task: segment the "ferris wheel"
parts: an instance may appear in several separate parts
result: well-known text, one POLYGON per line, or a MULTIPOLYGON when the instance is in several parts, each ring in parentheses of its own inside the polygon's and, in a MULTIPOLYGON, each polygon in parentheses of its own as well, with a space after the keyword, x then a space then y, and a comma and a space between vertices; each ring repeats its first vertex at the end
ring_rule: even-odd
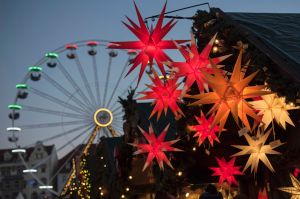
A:
POLYGON ((135 55, 135 51, 115 50, 111 50, 106 47, 111 44, 104 40, 94 40, 90 41, 82 41, 70 43, 45 54, 45 56, 34 65, 28 67, 28 71, 24 78, 20 83, 16 85, 16 95, 12 104, 8 105, 10 111, 8 116, 11 120, 11 126, 7 127, 9 134, 9 141, 15 144, 15 149, 11 151, 18 154, 25 166, 23 173, 29 173, 38 183, 41 188, 45 189, 55 195, 60 195, 53 188, 54 181, 56 176, 65 165, 59 167, 47 182, 41 180, 36 173, 38 168, 50 157, 46 157, 33 164, 29 163, 25 158, 26 148, 34 146, 37 141, 47 144, 51 144, 55 143, 56 150, 59 156, 71 152, 78 153, 74 148, 82 143, 85 146, 79 153, 83 155, 87 153, 91 144, 100 140, 101 136, 108 137, 123 136, 123 118, 122 108, 118 101, 118 97, 124 97, 131 86, 136 85, 137 75, 131 75, 124 79, 125 73, 131 59, 135 55))

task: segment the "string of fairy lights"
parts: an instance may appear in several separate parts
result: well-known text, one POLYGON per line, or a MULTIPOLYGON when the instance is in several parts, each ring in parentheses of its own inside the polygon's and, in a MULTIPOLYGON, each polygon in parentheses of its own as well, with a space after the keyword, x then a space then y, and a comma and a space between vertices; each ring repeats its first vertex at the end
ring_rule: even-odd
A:
POLYGON ((78 175, 77 176, 73 176, 71 185, 70 190, 70 195, 71 195, 76 192, 76 195, 81 199, 89 199, 91 198, 90 194, 91 192, 91 188, 90 175, 91 175, 88 169, 86 169, 86 159, 84 158, 83 157, 79 164, 80 166, 80 171, 78 175))

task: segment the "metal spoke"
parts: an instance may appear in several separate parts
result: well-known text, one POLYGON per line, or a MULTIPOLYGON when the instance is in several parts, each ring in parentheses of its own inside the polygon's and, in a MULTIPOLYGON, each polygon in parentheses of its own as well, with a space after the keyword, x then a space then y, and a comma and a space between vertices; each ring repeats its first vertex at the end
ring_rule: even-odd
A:
POLYGON ((114 115, 114 120, 118 120, 123 118, 123 116, 124 115, 120 114, 125 112, 119 112, 121 113, 116 113, 118 114, 114 115))
MULTIPOLYGON (((58 152, 65 148, 65 147, 69 146, 70 142, 72 142, 76 140, 82 136, 82 135, 86 133, 84 130, 83 132, 76 136, 70 141, 62 146, 55 151, 58 152)), ((50 156, 49 156, 45 158, 37 164, 33 166, 33 168, 37 168, 44 163, 49 159, 52 157, 50 156)), ((90 127, 85 130, 87 130, 91 129, 91 126, 88 126, 90 127)))
POLYGON ((78 91, 78 93, 81 97, 84 102, 87 103, 87 106, 92 109, 93 106, 92 105, 85 94, 84 93, 80 87, 79 87, 70 74, 62 64, 59 60, 60 59, 57 59, 58 67, 69 82, 76 91, 78 91))
POLYGON ((119 109, 113 111, 113 116, 116 117, 120 115, 124 114, 122 107, 117 108, 119 109))
POLYGON ((124 131, 123 130, 121 127, 120 127, 115 126, 111 128, 116 132, 117 136, 123 135, 120 133, 124 131))
POLYGON ((59 90, 63 94, 79 106, 84 110, 85 110, 86 113, 89 113, 90 112, 85 104, 77 98, 74 94, 76 94, 76 92, 72 94, 73 93, 71 93, 66 89, 62 86, 56 81, 48 75, 45 73, 41 74, 43 75, 44 79, 48 81, 48 82, 59 90))
POLYGON ((113 122, 123 122, 123 119, 120 115, 117 119, 116 117, 113 122))
MULTIPOLYGON (((86 128, 90 126, 91 125, 93 124, 91 123, 88 124, 79 126, 80 127, 76 127, 67 131, 60 133, 51 137, 46 138, 42 140, 39 140, 43 143, 48 142, 53 140, 67 135, 71 135, 73 133, 86 128)), ((31 147, 35 145, 35 143, 33 144, 31 144, 24 147, 25 148, 31 147)))
POLYGON ((119 113, 119 110, 123 111, 123 107, 121 105, 117 106, 114 110, 113 108, 111 111, 114 115, 117 113, 119 113))
POLYGON ((73 138, 66 144, 57 149, 57 151, 59 151, 66 147, 67 146, 71 144, 72 145, 74 144, 72 143, 83 135, 87 133, 85 132, 88 131, 94 127, 93 125, 90 125, 87 129, 78 135, 73 138))
POLYGON ((116 121, 120 122, 125 121, 123 119, 123 115, 119 115, 115 117, 114 116, 113 122, 118 122, 116 121))
POLYGON ((116 133, 116 137, 117 136, 123 135, 120 133, 123 132, 123 128, 119 126, 114 126, 116 125, 112 126, 112 130, 116 133))
POLYGON ((46 128, 53 127, 63 126, 78 125, 86 123, 92 121, 90 120, 75 120, 77 121, 72 121, 62 122, 64 121, 57 122, 47 123, 35 124, 21 125, 21 127, 23 130, 28 129, 46 128))
POLYGON ((72 118, 83 119, 87 119, 90 117, 80 115, 78 114, 69 113, 60 111, 53 110, 42 108, 35 107, 26 105, 22 105, 23 109, 23 110, 33 112, 35 112, 47 114, 58 116, 72 118))
POLYGON ((97 106, 95 98, 92 92, 91 88, 84 71, 78 56, 76 53, 75 57, 75 61, 80 74, 81 78, 83 81, 85 87, 87 91, 91 101, 94 106, 97 106))
POLYGON ((114 87, 110 97, 108 101, 107 107, 109 107, 110 104, 113 98, 117 88, 118 88, 119 85, 121 80, 126 68, 128 65, 130 59, 128 58, 126 61, 126 62, 123 68, 122 72, 121 72, 116 84, 115 87, 114 87))
MULTIPOLYGON (((120 102, 117 100, 113 103, 115 104, 113 104, 108 108, 111 110, 120 102)), ((129 85, 129 86, 127 87, 132 88, 131 85, 132 87, 133 83, 137 81, 138 77, 138 75, 129 85)), ((124 98, 124 95, 129 92, 127 91, 129 90, 124 90, 119 97, 124 98)))
POLYGON ((123 130, 123 127, 121 125, 117 124, 112 126, 114 127, 112 128, 118 128, 123 130))
POLYGON ((106 103, 106 97, 108 86, 110 73, 112 64, 112 56, 109 56, 109 59, 107 71, 105 85, 104 90, 104 94, 102 104, 103 102, 102 106, 105 107, 106 103))
POLYGON ((88 116, 88 114, 83 110, 78 107, 75 106, 67 103, 61 100, 46 93, 32 87, 30 87, 29 90, 33 93, 43 98, 48 100, 61 106, 69 109, 75 112, 80 113, 81 113, 88 116))
POLYGON ((79 153, 79 152, 81 148, 82 147, 78 147, 80 146, 87 141, 90 135, 88 134, 85 139, 81 142, 81 145, 77 145, 79 146, 73 150, 73 151, 68 157, 61 167, 57 169, 55 173, 52 176, 49 181, 49 182, 53 182, 51 181, 56 178, 56 177, 60 172, 66 165, 66 164, 70 163, 70 161, 75 155, 75 154, 79 153))
POLYGON ((116 120, 111 124, 114 125, 119 125, 123 124, 123 120, 121 118, 116 120))
POLYGON ((109 130, 107 128, 103 128, 103 131, 105 135, 105 137, 111 137, 109 130))
POLYGON ((96 56, 90 56, 92 57, 93 65, 94 73, 95 87, 96 91, 97 105, 100 106, 101 97, 100 94, 100 87, 98 73, 98 69, 96 60, 96 56))
POLYGON ((116 121, 123 121, 123 115, 121 114, 119 114, 115 116, 113 120, 113 122, 116 121))

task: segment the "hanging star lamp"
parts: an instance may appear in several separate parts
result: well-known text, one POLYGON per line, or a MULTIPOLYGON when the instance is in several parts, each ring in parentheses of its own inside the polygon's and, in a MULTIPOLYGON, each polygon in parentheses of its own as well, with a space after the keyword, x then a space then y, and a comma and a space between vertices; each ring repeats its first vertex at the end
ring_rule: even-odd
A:
POLYGON ((228 118, 230 111, 236 123, 239 125, 239 118, 246 127, 251 131, 251 128, 247 116, 253 117, 252 118, 257 121, 260 121, 260 119, 246 100, 247 99, 267 94, 270 92, 262 90, 266 85, 249 86, 249 84, 254 78, 258 72, 253 73, 245 78, 244 74, 241 70, 242 51, 240 51, 239 55, 235 64, 234 69, 229 80, 221 70, 213 66, 213 75, 203 72, 209 85, 213 90, 213 92, 205 93, 200 94, 191 96, 189 95, 185 95, 190 98, 197 99, 199 100, 190 105, 210 104, 214 103, 214 106, 210 109, 209 114, 216 112, 212 127, 219 123, 222 130, 228 118))
MULTIPOLYGON (((209 55, 214 42, 216 37, 216 33, 214 36, 202 51, 199 55, 197 47, 193 34, 191 34, 191 47, 185 47, 178 45, 180 44, 175 43, 183 56, 187 62, 165 62, 170 67, 173 72, 175 72, 178 77, 185 77, 186 79, 184 87, 184 91, 188 91, 188 90, 192 85, 196 81, 198 88, 200 92, 204 92, 204 88, 208 92, 208 85, 207 85, 203 71, 209 74, 212 74, 212 67, 209 59, 209 55)), ((216 65, 231 55, 224 56, 211 59, 211 62, 216 65)))
POLYGON ((143 171, 151 164, 154 158, 156 159, 161 170, 165 169, 163 164, 164 162, 170 167, 173 169, 173 167, 165 154, 165 152, 172 151, 183 151, 179 149, 171 146, 173 144, 179 141, 179 140, 164 141, 167 132, 169 127, 169 123, 158 137, 154 134, 154 132, 153 128, 150 124, 149 129, 149 134, 145 131, 139 127, 138 127, 146 139, 148 143, 146 144, 141 143, 139 144, 130 144, 138 148, 138 150, 133 154, 136 155, 146 153, 148 153, 148 155, 145 163, 143 169, 143 171))
POLYGON ((234 156, 250 155, 246 164, 244 168, 243 172, 248 168, 251 166, 251 174, 254 170, 255 175, 257 173, 258 165, 261 160, 270 171, 275 172, 269 160, 268 159, 267 154, 281 154, 281 153, 274 150, 272 150, 284 144, 279 141, 281 140, 276 140, 268 144, 265 144, 265 143, 271 132, 271 129, 266 132, 266 133, 262 135, 259 128, 256 137, 251 137, 247 134, 244 135, 248 145, 232 145, 232 146, 241 150, 241 151, 233 155, 234 156))
POLYGON ((300 182, 298 181, 296 177, 291 174, 290 175, 291 181, 293 186, 291 187, 283 187, 277 188, 281 191, 286 192, 291 194, 291 199, 299 199, 300 197, 300 182))
POLYGON ((149 76, 153 84, 153 85, 145 85, 151 90, 149 91, 139 92, 145 96, 142 97, 138 99, 141 100, 147 100, 151 99, 154 100, 152 104, 155 105, 151 113, 150 118, 156 113, 157 113, 157 121, 160 117, 163 110, 166 116, 167 112, 167 111, 169 107, 176 117, 179 115, 184 115, 177 103, 178 102, 179 102, 181 91, 181 90, 177 88, 179 87, 180 83, 176 83, 178 78, 174 77, 166 79, 160 79, 155 70, 152 70, 152 77, 149 73, 149 76))
POLYGON ((264 186, 263 190, 259 190, 258 197, 258 199, 268 199, 268 195, 267 194, 266 188, 264 186))
MULTIPOLYGON (((139 23, 139 26, 129 18, 127 17, 130 24, 123 23, 140 41, 112 42, 108 47, 114 49, 131 49, 140 51, 132 61, 132 65, 133 64, 127 74, 127 75, 131 73, 137 66, 141 64, 141 67, 138 79, 138 83, 139 82, 146 67, 149 64, 152 69, 154 59, 163 75, 165 75, 165 71, 162 62, 171 61, 171 58, 163 51, 166 49, 176 49, 176 46, 172 40, 162 40, 165 36, 173 27, 176 23, 173 19, 164 25, 163 26, 163 21, 164 15, 166 8, 166 3, 163 9, 156 24, 155 28, 148 30, 148 29, 135 3, 134 3, 139 23)), ((176 40, 177 43, 182 43, 186 42, 186 40, 176 40)))
POLYGON ((215 172, 211 175, 214 176, 220 176, 219 178, 219 182, 220 186, 224 181, 226 181, 230 184, 229 185, 235 184, 233 185, 238 185, 238 183, 235 178, 235 175, 242 175, 244 174, 240 171, 240 167, 238 166, 234 166, 235 160, 236 159, 235 157, 230 160, 231 161, 226 162, 225 158, 223 157, 220 159, 216 158, 219 167, 211 167, 209 168, 215 172))
POLYGON ((207 138, 211 146, 213 146, 214 141, 220 142, 216 134, 216 133, 220 132, 219 126, 215 125, 212 129, 212 123, 214 119, 214 117, 212 114, 207 120, 205 116, 202 111, 200 117, 195 116, 196 122, 197 120, 198 125, 188 126, 188 129, 193 132, 195 132, 193 137, 198 137, 197 141, 199 146, 206 140, 207 138))
POLYGON ((265 129, 272 123, 273 125, 273 123, 274 118, 276 122, 284 129, 286 129, 286 123, 288 123, 293 126, 295 126, 289 115, 288 111, 290 110, 299 109, 300 107, 292 104, 287 104, 284 97, 279 97, 275 94, 268 94, 270 95, 265 95, 260 97, 263 99, 255 101, 249 103, 253 106, 253 108, 259 111, 258 115, 262 115, 262 120, 265 129))

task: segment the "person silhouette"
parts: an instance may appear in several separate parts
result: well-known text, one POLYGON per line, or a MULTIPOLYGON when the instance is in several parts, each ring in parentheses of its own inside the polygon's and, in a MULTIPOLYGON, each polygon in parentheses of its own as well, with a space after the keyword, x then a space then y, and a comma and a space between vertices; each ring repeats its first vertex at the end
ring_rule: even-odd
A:
POLYGON ((212 184, 208 184, 205 190, 205 192, 204 192, 200 195, 199 199, 223 199, 222 195, 221 193, 217 191, 216 187, 212 184))

